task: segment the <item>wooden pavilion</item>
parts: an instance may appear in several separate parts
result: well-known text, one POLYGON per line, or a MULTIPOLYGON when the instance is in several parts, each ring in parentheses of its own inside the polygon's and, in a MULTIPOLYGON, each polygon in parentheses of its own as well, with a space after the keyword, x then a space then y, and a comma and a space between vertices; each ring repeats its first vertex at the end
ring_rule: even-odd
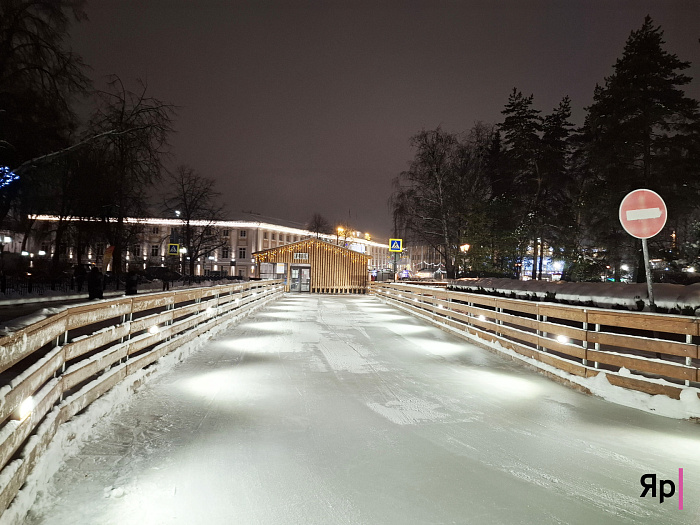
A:
POLYGON ((252 254, 256 261, 258 277, 265 278, 281 278, 285 280, 285 290, 293 292, 307 292, 329 294, 366 294, 368 282, 368 261, 370 256, 314 238, 309 238, 298 242, 258 252, 252 254))

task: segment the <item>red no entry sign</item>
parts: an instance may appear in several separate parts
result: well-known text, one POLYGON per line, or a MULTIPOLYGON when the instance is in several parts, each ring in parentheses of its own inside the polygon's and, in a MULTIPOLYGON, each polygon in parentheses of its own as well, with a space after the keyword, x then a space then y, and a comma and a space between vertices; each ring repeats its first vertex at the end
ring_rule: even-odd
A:
POLYGON ((663 200, 656 192, 646 189, 639 189, 631 192, 625 196, 620 205, 619 212, 620 221, 624 229, 631 235, 637 238, 644 239, 650 238, 658 234, 665 225, 667 217, 667 209, 663 200))

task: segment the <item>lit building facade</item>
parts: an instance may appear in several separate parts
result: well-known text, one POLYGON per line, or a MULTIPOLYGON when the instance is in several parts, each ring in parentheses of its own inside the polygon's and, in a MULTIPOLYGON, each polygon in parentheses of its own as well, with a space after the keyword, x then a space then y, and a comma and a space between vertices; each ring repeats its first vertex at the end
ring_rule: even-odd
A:
MULTIPOLYGON (((253 253, 316 237, 323 241, 345 247, 368 256, 368 271, 390 267, 389 245, 366 239, 360 232, 343 232, 342 236, 335 234, 319 234, 303 229, 263 222, 239 220, 235 221, 189 221, 196 228, 210 228, 216 231, 220 245, 195 261, 195 275, 238 276, 244 280, 256 275, 256 263, 253 253)), ((125 270, 134 269, 142 270, 152 266, 189 266, 186 253, 171 254, 172 245, 177 243, 184 222, 178 219, 146 218, 126 218, 125 224, 136 229, 135 241, 124 247, 125 270)), ((102 266, 107 248, 107 242, 90 242, 80 247, 81 253, 79 258, 77 244, 69 238, 57 248, 51 234, 51 222, 56 223, 58 219, 52 216, 41 215, 36 217, 38 233, 24 243, 27 252, 34 258, 41 252, 45 257, 52 257, 58 248, 61 259, 70 262, 92 263, 102 266)))

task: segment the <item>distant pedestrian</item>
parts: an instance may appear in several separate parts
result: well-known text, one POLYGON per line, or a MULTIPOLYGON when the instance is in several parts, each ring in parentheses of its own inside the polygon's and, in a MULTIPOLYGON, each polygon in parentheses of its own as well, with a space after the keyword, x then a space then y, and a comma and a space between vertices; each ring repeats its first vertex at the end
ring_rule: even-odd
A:
POLYGON ((75 282, 77 286, 77 292, 81 294, 83 284, 86 276, 86 270, 82 264, 77 264, 74 270, 74 276, 75 282))
POLYGON ((127 275, 125 286, 126 295, 137 295, 138 275, 134 270, 130 270, 127 275))
POLYGON ((88 289, 89 299, 103 299, 103 283, 102 274, 97 267, 93 267, 87 277, 87 281, 88 289))

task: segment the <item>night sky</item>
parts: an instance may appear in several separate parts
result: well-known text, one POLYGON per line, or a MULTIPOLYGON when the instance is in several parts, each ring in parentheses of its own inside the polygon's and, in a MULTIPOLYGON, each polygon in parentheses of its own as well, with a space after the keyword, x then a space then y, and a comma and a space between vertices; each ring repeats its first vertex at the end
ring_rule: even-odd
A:
POLYGON ((344 221, 380 237, 392 233, 387 203, 393 178, 406 168, 413 155, 408 140, 418 131, 442 126, 446 131, 466 131, 477 121, 497 123, 512 87, 534 96, 535 107, 549 113, 565 95, 571 96, 575 122, 580 125, 596 84, 605 82, 631 31, 640 28, 647 13, 665 30, 666 49, 693 64, 686 72, 695 79, 685 93, 700 100, 700 2, 667 0, 535 1, 414 1, 170 0, 90 0, 86 10, 90 20, 72 28, 72 46, 90 66, 96 87, 103 87, 106 75, 116 73, 133 89, 136 77, 146 81, 151 95, 179 106, 172 143, 173 165, 186 164, 216 181, 233 219, 250 210, 269 222, 276 218, 304 223, 317 211, 333 224, 344 221))

